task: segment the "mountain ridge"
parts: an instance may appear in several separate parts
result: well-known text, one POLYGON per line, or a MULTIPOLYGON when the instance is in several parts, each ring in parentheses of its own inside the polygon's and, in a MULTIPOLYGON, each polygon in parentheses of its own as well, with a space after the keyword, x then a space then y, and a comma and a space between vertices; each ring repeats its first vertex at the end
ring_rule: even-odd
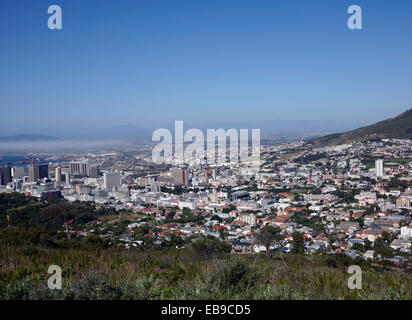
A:
POLYGON ((409 108, 404 112, 394 117, 383 120, 370 125, 361 127, 353 130, 341 133, 336 133, 309 140, 311 142, 322 145, 336 145, 360 141, 364 141, 376 139, 392 138, 403 139, 412 139, 412 108, 409 108))
POLYGON ((52 136, 41 135, 27 134, 17 134, 19 135, 5 136, 0 136, 0 142, 21 142, 40 141, 55 141, 60 140, 59 138, 52 136))

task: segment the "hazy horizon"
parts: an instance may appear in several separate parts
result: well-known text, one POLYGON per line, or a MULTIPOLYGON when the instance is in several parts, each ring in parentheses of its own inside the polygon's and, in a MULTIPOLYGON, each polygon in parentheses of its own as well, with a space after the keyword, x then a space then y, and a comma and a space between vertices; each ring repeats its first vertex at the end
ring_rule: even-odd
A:
MULTIPOLYGON (((290 136, 292 135, 333 133, 356 129, 361 126, 370 124, 357 121, 350 122, 348 121, 343 122, 333 121, 311 120, 276 120, 254 121, 219 121, 204 123, 193 121, 192 122, 184 121, 184 130, 192 128, 198 128, 202 130, 217 128, 230 129, 228 128, 247 129, 260 129, 263 135, 277 136, 282 135, 290 136)), ((142 124, 136 125, 130 124, 91 128, 51 128, 28 131, 16 130, 4 131, 0 130, 0 138, 7 137, 12 137, 22 135, 38 135, 55 137, 61 139, 94 139, 92 140, 121 138, 134 135, 139 135, 146 139, 152 135, 153 131, 159 128, 166 128, 172 131, 174 130, 174 121, 170 121, 154 125, 142 124)))

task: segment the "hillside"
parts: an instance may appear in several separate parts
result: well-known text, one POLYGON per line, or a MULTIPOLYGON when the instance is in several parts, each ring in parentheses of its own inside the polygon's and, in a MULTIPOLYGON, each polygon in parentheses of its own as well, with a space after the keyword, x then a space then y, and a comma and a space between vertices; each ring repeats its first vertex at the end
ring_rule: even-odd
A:
POLYGON ((156 299, 171 300, 255 300, 306 300, 401 299, 410 300, 412 296, 412 277, 406 272, 384 266, 374 266, 371 262, 358 257, 354 259, 344 254, 321 254, 311 255, 300 253, 248 254, 242 255, 230 254, 232 246, 213 237, 198 236, 181 239, 172 236, 164 245, 157 245, 150 236, 143 235, 150 229, 135 229, 134 233, 146 244, 126 249, 116 237, 126 232, 126 224, 120 223, 119 214, 115 209, 99 208, 91 203, 71 203, 57 199, 53 202, 39 202, 35 198, 16 193, 1 193, 0 201, 0 299, 23 300, 101 300, 152 300, 156 299), (85 236, 75 236, 75 231, 70 238, 62 230, 65 219, 74 217, 70 228, 82 230, 95 227, 98 220, 103 221, 107 219, 119 222, 110 227, 113 237, 103 237, 103 230, 85 236), (62 267, 63 286, 61 290, 50 290, 47 285, 49 277, 47 271, 49 265, 57 265, 62 267), (360 266, 364 275, 362 279, 363 290, 351 290, 348 286, 348 268, 351 264, 360 266))
POLYGON ((381 138, 389 138, 412 139, 412 109, 410 109, 395 117, 384 120, 371 125, 359 128, 348 132, 332 134, 311 140, 317 144, 336 145, 359 141, 371 140, 381 138))

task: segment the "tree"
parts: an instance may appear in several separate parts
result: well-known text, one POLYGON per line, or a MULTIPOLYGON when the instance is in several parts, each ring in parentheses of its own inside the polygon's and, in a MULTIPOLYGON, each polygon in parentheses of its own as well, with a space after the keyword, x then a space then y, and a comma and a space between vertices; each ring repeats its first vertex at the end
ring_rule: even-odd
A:
POLYGON ((205 260, 210 260, 216 258, 222 258, 231 251, 231 245, 213 238, 201 236, 190 244, 189 248, 189 252, 193 253, 196 257, 205 260))
POLYGON ((224 240, 226 238, 226 234, 227 234, 224 230, 223 228, 222 228, 218 230, 219 234, 221 240, 224 240))
POLYGON ((136 240, 143 240, 145 235, 149 232, 150 227, 146 224, 143 225, 136 228, 135 229, 133 235, 136 240))
POLYGON ((281 230, 280 228, 271 226, 264 226, 257 235, 256 239, 258 243, 266 247, 266 254, 270 257, 272 257, 272 252, 270 251, 270 247, 273 241, 274 243, 278 242, 282 240, 283 236, 280 234, 281 230))
POLYGON ((179 246, 180 246, 184 243, 183 239, 179 236, 174 234, 171 234, 170 237, 169 245, 174 247, 179 246))
POLYGON ((293 247, 292 252, 295 253, 304 253, 304 243, 303 234, 299 232, 296 231, 292 233, 293 241, 293 247))
POLYGON ((369 239, 365 239, 364 244, 365 244, 364 246, 365 250, 369 250, 372 249, 372 245, 370 240, 369 239))
POLYGON ((222 218, 217 215, 213 215, 211 218, 211 220, 215 220, 216 221, 221 222, 224 220, 222 218))
POLYGON ((394 256, 393 249, 388 247, 389 248, 379 247, 375 249, 374 257, 375 256, 381 255, 381 257, 386 258, 393 258, 394 256))
POLYGON ((60 202, 49 206, 44 209, 44 215, 53 223, 64 226, 68 239, 70 239, 71 235, 71 226, 76 220, 82 223, 85 223, 93 219, 93 215, 92 213, 93 209, 78 203, 60 202))
POLYGON ((377 238, 375 242, 374 240, 374 249, 376 250, 378 248, 383 248, 385 247, 385 243, 382 238, 378 238, 378 240, 377 238))
POLYGON ((392 241, 392 237, 391 236, 387 231, 383 231, 381 235, 383 241, 384 240, 386 242, 390 242, 392 241))

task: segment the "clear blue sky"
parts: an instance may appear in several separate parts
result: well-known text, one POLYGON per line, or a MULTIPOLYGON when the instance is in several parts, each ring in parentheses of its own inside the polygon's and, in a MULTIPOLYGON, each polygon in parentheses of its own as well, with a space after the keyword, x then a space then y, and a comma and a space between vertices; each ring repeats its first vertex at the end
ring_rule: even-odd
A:
POLYGON ((2 117, 0 134, 24 132, 45 132, 44 128, 64 128, 99 127, 129 124, 154 126, 175 120, 212 122, 216 119, 227 121, 297 119, 313 119, 374 122, 397 114, 412 106, 412 1, 365 1, 315 0, 311 1, 241 0, 169 0, 165 1, 85 0, 0 0, 0 105, 2 117), (363 8, 363 30, 355 31, 347 29, 347 7, 356 3, 363 8), (47 7, 52 4, 61 5, 63 13, 63 30, 50 31, 47 27, 47 7))

